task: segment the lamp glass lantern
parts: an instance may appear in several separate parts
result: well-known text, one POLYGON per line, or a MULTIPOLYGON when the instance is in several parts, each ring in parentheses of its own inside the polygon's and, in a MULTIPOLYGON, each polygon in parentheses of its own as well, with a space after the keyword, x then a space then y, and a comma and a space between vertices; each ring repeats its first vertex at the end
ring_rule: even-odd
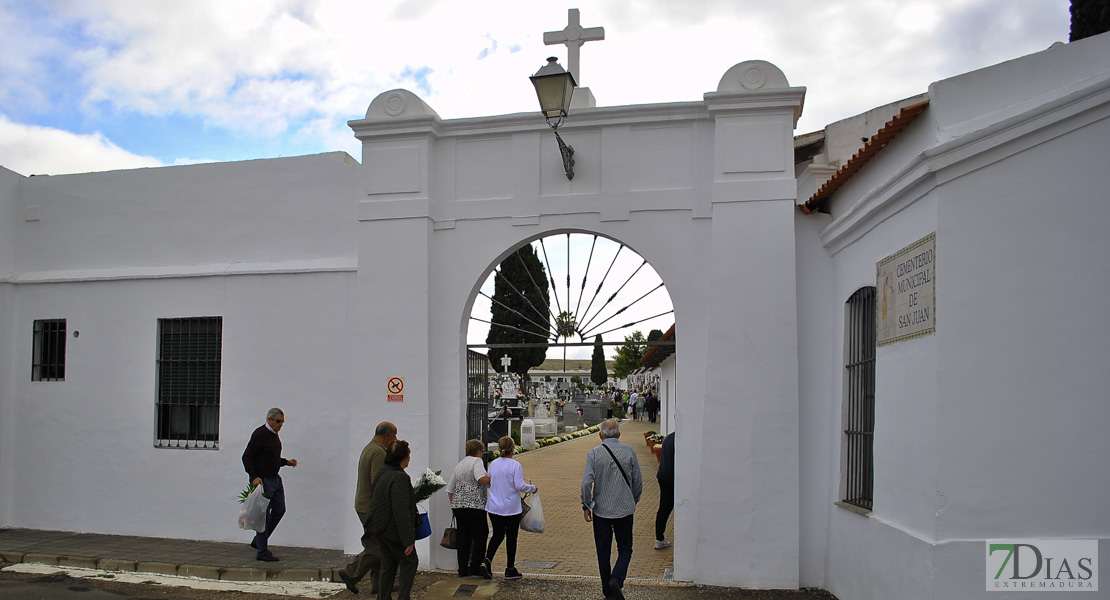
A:
POLYGON ((530 78, 536 90, 542 113, 552 128, 557 128, 568 115, 574 89, 577 85, 572 74, 564 70, 557 62, 557 57, 549 57, 547 64, 542 67, 530 78))

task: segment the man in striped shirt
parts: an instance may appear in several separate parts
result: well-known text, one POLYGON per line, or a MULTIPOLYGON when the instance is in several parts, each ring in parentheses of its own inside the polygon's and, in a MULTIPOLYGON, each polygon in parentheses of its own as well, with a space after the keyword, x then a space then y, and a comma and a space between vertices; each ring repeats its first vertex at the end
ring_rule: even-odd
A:
POLYGON ((633 517, 642 492, 643 482, 635 450, 619 441, 620 433, 618 421, 612 419, 602 422, 599 433, 602 443, 589 452, 583 474, 581 497, 585 521, 592 522, 603 593, 607 599, 624 600, 623 587, 632 553, 633 517), (609 565, 614 536, 617 543, 618 555, 615 565, 609 565))

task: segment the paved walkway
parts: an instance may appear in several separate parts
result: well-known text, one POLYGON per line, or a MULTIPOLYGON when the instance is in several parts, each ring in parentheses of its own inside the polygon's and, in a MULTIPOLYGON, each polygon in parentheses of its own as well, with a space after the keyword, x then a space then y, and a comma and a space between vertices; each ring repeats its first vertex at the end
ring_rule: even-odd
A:
MULTIPOLYGON (((232 581, 337 581, 336 571, 350 560, 341 550, 275 546, 280 563, 259 563, 245 544, 19 529, 0 530, 0 563, 38 563, 55 566, 187 576, 232 581)), ((580 482, 586 454, 601 441, 593 434, 519 455, 526 477, 540 487, 547 527, 544 534, 519 533, 518 569, 531 576, 597 580, 597 569, 591 525, 584 521, 580 507, 580 482)), ((672 549, 654 550, 654 522, 659 490, 655 478, 657 461, 643 439, 643 431, 656 426, 646 422, 623 422, 621 439, 637 451, 645 484, 635 519, 635 547, 628 580, 647 582, 664 580, 673 562, 672 549)), ((504 545, 494 562, 495 573, 504 571, 504 545)), ((672 526, 669 522, 667 539, 673 539, 672 526)), ((502 582, 500 575, 492 583, 502 582)))
MULTIPOLYGON (((583 520, 579 497, 580 484, 586 453, 600 442, 598 435, 590 435, 519 455, 526 476, 539 486, 548 528, 543 535, 520 532, 517 567, 527 575, 523 581, 504 581, 499 574, 490 582, 472 578, 458 579, 453 572, 427 571, 417 574, 417 598, 437 600, 465 595, 492 600, 530 598, 535 600, 600 597, 591 525, 583 520)), ((60 567, 78 567, 119 572, 132 571, 237 582, 338 581, 336 571, 350 560, 341 550, 275 546, 280 563, 259 563, 245 544, 17 529, 0 530, 0 563, 37 563, 60 567)), ((648 422, 623 422, 621 440, 636 449, 645 482, 644 492, 635 517, 634 552, 628 578, 637 600, 710 600, 714 599, 835 600, 829 593, 818 590, 745 590, 670 583, 666 574, 673 563, 673 549, 654 550, 654 519, 658 504, 657 461, 643 440, 643 431, 656 427, 648 422)), ((340 583, 320 583, 323 597, 352 597, 340 583)), ((504 569, 504 545, 493 565, 498 572, 504 569)), ((673 517, 668 524, 667 538, 673 541, 673 517)))
MULTIPOLYGON (((598 569, 591 524, 584 521, 580 497, 581 479, 587 453, 601 442, 598 435, 594 434, 521 454, 516 457, 523 467, 525 478, 539 487, 547 527, 543 535, 520 531, 517 555, 518 569, 525 573, 592 576, 597 577, 598 569)), ((659 502, 659 488, 655 478, 658 462, 647 446, 642 432, 659 427, 648 421, 630 421, 622 422, 620 440, 636 450, 644 481, 643 492, 634 520, 634 549, 628 577, 634 580, 664 580, 673 564, 673 549, 654 550, 654 524, 659 502)), ((503 572, 505 565, 503 545, 494 561, 494 573, 503 572)), ((667 539, 673 541, 673 516, 668 522, 667 539)), ((613 561, 617 555, 614 545, 613 561)))

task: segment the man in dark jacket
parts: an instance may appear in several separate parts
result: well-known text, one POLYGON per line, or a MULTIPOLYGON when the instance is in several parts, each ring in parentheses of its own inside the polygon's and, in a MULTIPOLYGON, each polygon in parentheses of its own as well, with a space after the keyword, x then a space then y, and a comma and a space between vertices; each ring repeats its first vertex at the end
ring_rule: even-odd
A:
POLYGON ((668 548, 672 545, 665 537, 666 525, 674 506, 674 479, 675 433, 671 432, 663 440, 659 466, 657 472, 657 479, 660 489, 660 500, 655 523, 656 537, 654 548, 658 550, 668 548))
POLYGON ((283 484, 278 471, 283 466, 297 467, 297 459, 286 459, 281 457, 282 445, 278 434, 282 427, 285 419, 283 411, 278 408, 272 408, 267 412, 266 423, 254 430, 242 457, 244 467, 252 485, 263 485, 263 494, 271 500, 267 510, 265 531, 257 534, 251 544, 257 551, 257 560, 271 562, 280 560, 268 550, 268 541, 286 510, 283 484))

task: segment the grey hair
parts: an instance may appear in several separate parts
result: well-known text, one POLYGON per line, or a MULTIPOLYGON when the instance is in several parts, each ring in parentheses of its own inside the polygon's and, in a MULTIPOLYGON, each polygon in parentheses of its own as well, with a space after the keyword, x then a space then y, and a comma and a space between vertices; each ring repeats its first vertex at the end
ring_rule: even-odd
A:
POLYGON ((603 422, 600 426, 600 433, 603 438, 617 438, 620 434, 619 424, 616 420, 610 419, 603 422))
POLYGON ((280 415, 284 416, 284 412, 279 408, 275 407, 270 409, 267 413, 266 417, 268 420, 273 419, 277 416, 280 415))

